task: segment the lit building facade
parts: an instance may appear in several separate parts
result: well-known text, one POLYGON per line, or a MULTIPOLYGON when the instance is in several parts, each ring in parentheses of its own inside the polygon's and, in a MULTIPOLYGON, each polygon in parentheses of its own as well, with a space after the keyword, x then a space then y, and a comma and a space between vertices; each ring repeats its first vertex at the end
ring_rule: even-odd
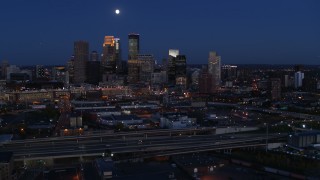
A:
POLYGON ((176 85, 185 89, 187 86, 187 60, 185 55, 177 55, 175 62, 175 73, 176 85))
POLYGON ((140 35, 138 34, 129 34, 129 36, 128 34, 129 44, 128 48, 129 46, 128 60, 136 60, 139 53, 140 47, 140 35))
POLYGON ((221 80, 224 81, 232 81, 236 79, 237 77, 237 66, 231 65, 223 65, 221 68, 221 80))
POLYGON ((128 79, 127 77, 128 83, 130 83, 131 84, 139 82, 140 66, 140 61, 136 59, 134 60, 130 60, 129 58, 128 63, 128 79))
POLYGON ((74 56, 71 56, 70 60, 68 61, 66 67, 67 65, 67 73, 68 79, 68 83, 74 83, 74 56))
POLYGON ((102 70, 104 74, 111 74, 115 73, 116 65, 116 59, 117 61, 116 52, 116 45, 114 36, 105 36, 103 46, 103 51, 101 61, 102 70))
POLYGON ((153 55, 147 54, 140 54, 137 56, 139 63, 139 81, 144 82, 148 82, 148 84, 151 80, 151 74, 153 73, 155 64, 155 60, 153 55))
POLYGON ((36 65, 36 77, 37 79, 42 78, 46 77, 45 76, 45 68, 41 65, 36 65))
POLYGON ((56 81, 61 82, 68 84, 69 82, 69 80, 67 79, 69 79, 66 68, 62 66, 55 66, 57 67, 53 67, 52 70, 52 79, 56 81))
POLYGON ((215 89, 216 91, 219 87, 221 82, 221 57, 215 52, 213 51, 209 53, 208 64, 208 73, 212 75, 213 83, 212 83, 214 91, 215 89))

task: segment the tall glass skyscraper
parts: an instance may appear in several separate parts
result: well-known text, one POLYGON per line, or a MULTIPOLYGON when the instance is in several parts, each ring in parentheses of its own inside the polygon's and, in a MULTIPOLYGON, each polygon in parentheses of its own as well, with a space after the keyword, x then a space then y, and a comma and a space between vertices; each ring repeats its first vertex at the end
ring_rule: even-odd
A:
POLYGON ((101 65, 104 67, 106 67, 110 61, 114 61, 115 55, 115 40, 114 36, 105 36, 103 46, 103 50, 101 60, 101 65))
POLYGON ((117 67, 119 64, 121 60, 120 57, 121 59, 120 53, 121 55, 120 44, 120 39, 113 36, 105 36, 103 46, 103 51, 101 61, 101 65, 103 68, 103 73, 111 74, 116 73, 117 69, 117 67))
POLYGON ((135 60, 137 59, 137 55, 139 54, 140 45, 139 44, 139 34, 129 34, 128 37, 129 41, 129 45, 128 48, 129 46, 128 60, 135 60))

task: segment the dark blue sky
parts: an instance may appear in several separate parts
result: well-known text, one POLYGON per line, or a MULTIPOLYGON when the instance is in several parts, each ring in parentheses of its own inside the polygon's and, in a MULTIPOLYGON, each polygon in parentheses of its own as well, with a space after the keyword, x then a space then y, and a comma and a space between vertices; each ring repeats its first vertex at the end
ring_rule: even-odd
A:
POLYGON ((215 50, 221 55, 223 64, 241 64, 245 63, 266 64, 320 64, 320 0, 315 0, 5 0, 0 2, 0 60, 8 59, 11 64, 23 65, 42 64, 65 64, 73 52, 73 41, 78 40, 87 40, 90 44, 90 50, 101 52, 104 35, 114 35, 122 39, 123 58, 127 58, 127 33, 135 32, 140 34, 141 46, 142 53, 153 53, 158 60, 167 56, 169 48, 178 48, 182 54, 187 55, 188 63, 207 63, 209 50, 215 50), (118 17, 114 12, 117 7, 122 11, 118 17))

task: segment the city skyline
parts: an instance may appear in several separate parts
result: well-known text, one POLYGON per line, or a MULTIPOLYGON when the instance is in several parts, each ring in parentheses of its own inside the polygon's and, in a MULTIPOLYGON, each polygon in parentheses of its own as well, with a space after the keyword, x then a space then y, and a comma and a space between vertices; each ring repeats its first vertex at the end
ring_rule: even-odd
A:
POLYGON ((166 58, 168 49, 178 49, 187 56, 189 64, 206 64, 209 51, 218 51, 222 56, 225 64, 319 64, 320 57, 320 26, 317 20, 320 15, 318 11, 320 3, 312 0, 305 2, 297 0, 290 1, 286 0, 280 1, 257 2, 250 0, 244 2, 230 1, 226 2, 218 1, 204 1, 200 3, 192 2, 184 4, 180 1, 142 2, 132 2, 127 0, 110 2, 87 2, 83 1, 53 2, 25 2, 18 0, 2 3, 0 10, 3 24, 2 29, 0 47, 0 60, 8 60, 10 64, 26 65, 39 64, 49 65, 60 64, 65 64, 73 52, 72 45, 74 41, 83 40, 90 44, 90 51, 97 51, 100 55, 102 51, 103 36, 112 35, 121 39, 123 52, 122 53, 123 60, 127 61, 128 53, 128 33, 140 33, 141 46, 139 51, 143 54, 154 54, 156 60, 160 62, 162 58, 166 58), (115 9, 119 9, 121 13, 115 15, 115 9))

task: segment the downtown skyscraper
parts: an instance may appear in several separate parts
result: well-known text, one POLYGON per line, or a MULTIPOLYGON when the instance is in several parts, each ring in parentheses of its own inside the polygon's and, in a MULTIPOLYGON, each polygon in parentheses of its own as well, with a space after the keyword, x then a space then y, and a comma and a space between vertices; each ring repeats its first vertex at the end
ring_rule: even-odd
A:
POLYGON ((105 36, 103 45, 103 49, 101 61, 102 71, 105 74, 113 74, 117 72, 117 67, 119 66, 121 59, 121 55, 120 57, 121 52, 120 47, 120 39, 113 36, 105 36))
POLYGON ((177 49, 169 49, 169 53, 167 69, 168 79, 169 84, 174 85, 176 81, 176 67, 175 69, 176 62, 176 58, 179 54, 179 50, 177 49))
POLYGON ((219 87, 221 82, 221 56, 217 56, 219 55, 214 51, 212 51, 209 53, 208 64, 208 75, 209 73, 212 77, 212 91, 216 91, 219 87))
POLYGON ((128 37, 129 41, 129 45, 128 48, 129 46, 128 60, 136 60, 137 58, 138 53, 139 55, 140 45, 140 35, 138 34, 129 34, 128 37))
POLYGON ((128 82, 131 83, 137 83, 139 80, 140 70, 141 64, 138 58, 140 47, 140 38, 139 34, 129 34, 128 37, 128 77, 128 82))
POLYGON ((74 43, 74 83, 84 83, 86 80, 86 64, 89 59, 89 43, 85 41, 77 41, 75 42, 74 43))

